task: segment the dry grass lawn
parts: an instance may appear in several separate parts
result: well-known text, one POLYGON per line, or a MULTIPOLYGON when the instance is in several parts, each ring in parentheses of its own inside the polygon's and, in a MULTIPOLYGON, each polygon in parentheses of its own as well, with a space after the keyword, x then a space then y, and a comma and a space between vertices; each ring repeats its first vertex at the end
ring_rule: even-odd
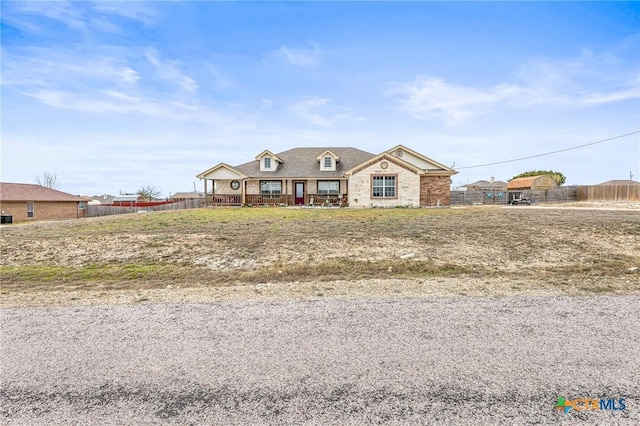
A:
POLYGON ((263 298, 276 299, 344 297, 401 297, 425 295, 502 295, 525 294, 547 295, 640 294, 640 265, 640 210, 629 210, 510 207, 481 207, 442 209, 368 209, 218 208, 115 216, 69 221, 9 225, 0 228, 0 279, 2 284, 0 306, 221 300, 263 298))

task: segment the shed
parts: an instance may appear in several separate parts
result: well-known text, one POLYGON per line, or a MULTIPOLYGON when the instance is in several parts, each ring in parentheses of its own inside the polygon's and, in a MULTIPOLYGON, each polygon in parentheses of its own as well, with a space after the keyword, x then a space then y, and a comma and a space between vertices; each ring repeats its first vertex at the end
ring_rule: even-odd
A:
POLYGON ((112 201, 112 205, 123 206, 132 206, 140 202, 144 202, 145 198, 141 195, 135 194, 126 194, 124 195, 115 196, 112 201))
POLYGON ((545 175, 538 175, 540 176, 523 177, 510 180, 507 184, 507 190, 511 191, 524 190, 544 190, 558 187, 557 183, 554 179, 549 176, 545 175))

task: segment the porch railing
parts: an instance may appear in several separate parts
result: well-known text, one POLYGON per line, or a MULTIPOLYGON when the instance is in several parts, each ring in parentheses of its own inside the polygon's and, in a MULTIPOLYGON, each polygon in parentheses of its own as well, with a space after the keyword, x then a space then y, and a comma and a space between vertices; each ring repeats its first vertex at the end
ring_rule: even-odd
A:
POLYGON ((261 194, 259 195, 245 195, 245 201, 246 205, 267 205, 271 206, 286 205, 290 204, 290 200, 288 195, 282 194, 261 194))
POLYGON ((308 194, 305 201, 307 205, 316 206, 342 206, 346 198, 341 194, 308 194))
MULTIPOLYGON (((296 200, 293 195, 281 194, 253 194, 251 195, 245 195, 245 205, 250 206, 279 206, 296 205, 296 200)), ((304 205, 309 206, 342 206, 346 205, 346 195, 342 194, 305 194, 304 201, 304 205)), ((229 206, 238 206, 242 205, 242 199, 241 195, 225 194, 215 194, 206 196, 208 205, 229 206)))
POLYGON ((238 206, 242 205, 242 199, 241 195, 233 194, 213 194, 208 196, 207 203, 212 205, 227 206, 238 206))

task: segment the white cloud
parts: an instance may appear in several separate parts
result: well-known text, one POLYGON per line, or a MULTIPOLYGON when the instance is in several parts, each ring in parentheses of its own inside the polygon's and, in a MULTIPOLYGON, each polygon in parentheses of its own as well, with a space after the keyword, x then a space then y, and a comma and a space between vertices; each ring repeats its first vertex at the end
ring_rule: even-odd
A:
POLYGON ((58 21, 66 25, 70 28, 83 32, 88 32, 87 20, 81 11, 68 1, 49 1, 45 2, 33 1, 25 1, 17 3, 17 11, 22 14, 37 15, 43 16, 50 19, 58 21))
POLYGON ((320 52, 316 44, 312 44, 311 48, 292 48, 285 45, 276 50, 271 53, 271 57, 284 62, 290 65, 298 67, 314 67, 318 65, 320 60, 320 52))
POLYGON ((34 86, 72 86, 76 87, 81 84, 90 82, 92 86, 108 84, 123 85, 134 85, 140 78, 139 72, 126 65, 121 59, 100 56, 80 57, 74 52, 66 52, 60 49, 48 49, 39 48, 30 49, 17 53, 3 52, 4 64, 2 85, 29 87, 34 86))
POLYGON ((96 30, 113 33, 120 33, 121 29, 112 18, 116 16, 136 21, 148 26, 154 22, 156 13, 149 3, 141 1, 125 1, 107 2, 97 1, 92 3, 86 2, 55 0, 57 1, 25 1, 3 4, 3 21, 18 28, 30 33, 45 34, 48 29, 42 22, 42 17, 59 22, 71 29, 88 36, 92 35, 96 30))
POLYGON ((139 1, 96 1, 93 3, 95 11, 107 14, 116 15, 140 22, 146 25, 152 24, 156 16, 156 12, 150 5, 148 2, 137 0, 139 1))
POLYGON ((507 82, 487 87, 476 87, 452 84, 441 78, 425 76, 420 76, 410 82, 390 84, 387 96, 400 98, 401 108, 414 118, 422 120, 431 119, 439 119, 451 125, 498 108, 525 108, 533 106, 543 106, 551 108, 583 108, 640 98, 640 89, 637 76, 637 66, 622 63, 615 55, 594 55, 586 50, 579 58, 562 61, 544 60, 540 59, 526 63, 518 73, 518 82, 507 82))
POLYGON ((137 115, 163 118, 187 122, 196 122, 208 124, 223 125, 233 128, 251 127, 250 123, 239 118, 231 116, 211 107, 164 98, 159 100, 151 97, 138 96, 112 90, 105 90, 97 92, 85 92, 81 93, 58 90, 36 90, 22 94, 37 100, 46 105, 57 108, 92 114, 104 114, 137 115))
POLYGON ((151 50, 145 53, 145 56, 150 63, 153 64, 157 71, 159 76, 163 79, 178 84, 184 91, 193 92, 198 90, 199 86, 195 79, 192 78, 184 73, 179 69, 181 65, 178 61, 165 60, 161 61, 158 57, 158 53, 151 50))
POLYGON ((318 126, 330 128, 334 126, 337 122, 346 118, 349 116, 346 108, 326 108, 329 104, 330 100, 325 98, 315 97, 310 97, 296 103, 292 108, 292 110, 296 116, 305 121, 318 126), (323 110, 325 114, 322 114, 317 110, 323 110))
POLYGON ((403 108, 413 117, 418 119, 441 118, 451 124, 461 121, 477 113, 477 108, 485 108, 495 105, 522 94, 526 90, 518 86, 500 85, 488 88, 476 88, 452 85, 439 78, 418 77, 413 83, 394 84, 388 94, 404 97, 403 108))
POLYGON ((232 78, 218 70, 217 68, 210 64, 206 66, 213 80, 207 82, 214 88, 220 90, 225 90, 233 88, 235 85, 232 78))

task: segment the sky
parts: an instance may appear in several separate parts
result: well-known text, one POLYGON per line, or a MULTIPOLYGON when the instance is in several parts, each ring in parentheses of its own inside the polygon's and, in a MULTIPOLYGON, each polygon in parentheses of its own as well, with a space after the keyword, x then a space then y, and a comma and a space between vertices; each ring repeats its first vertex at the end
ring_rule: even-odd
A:
POLYGON ((83 195, 128 193, 152 185, 166 197, 175 192, 204 190, 196 175, 219 163, 238 165, 252 160, 265 149, 275 153, 298 147, 354 147, 377 154, 401 144, 460 172, 451 178, 454 187, 484 179, 506 180, 528 170, 556 170, 567 176, 566 184, 595 184, 612 179, 640 179, 640 3, 632 2, 107 2, 23 2, 1 1, 1 181, 31 183, 45 173, 55 174, 61 191, 83 195), (544 154, 587 144, 591 145, 550 155, 544 154))

